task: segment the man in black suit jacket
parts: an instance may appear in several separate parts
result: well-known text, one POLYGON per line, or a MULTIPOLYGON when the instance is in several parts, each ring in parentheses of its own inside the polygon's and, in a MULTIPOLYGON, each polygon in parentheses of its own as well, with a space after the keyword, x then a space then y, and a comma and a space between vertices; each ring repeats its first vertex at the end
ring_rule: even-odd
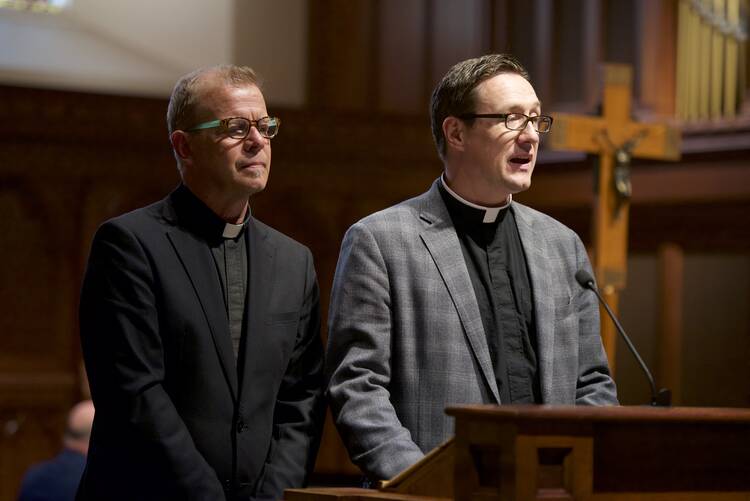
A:
POLYGON ((93 242, 81 296, 80 315, 82 347, 96 411, 87 464, 78 492, 78 500, 231 500, 281 497, 284 488, 303 486, 315 459, 322 422, 322 355, 318 287, 310 250, 250 216, 249 197, 265 188, 271 163, 271 138, 278 132, 279 120, 269 116, 255 73, 247 67, 222 66, 197 71, 182 78, 174 88, 167 115, 170 137, 183 183, 164 200, 108 221, 99 228, 93 242))

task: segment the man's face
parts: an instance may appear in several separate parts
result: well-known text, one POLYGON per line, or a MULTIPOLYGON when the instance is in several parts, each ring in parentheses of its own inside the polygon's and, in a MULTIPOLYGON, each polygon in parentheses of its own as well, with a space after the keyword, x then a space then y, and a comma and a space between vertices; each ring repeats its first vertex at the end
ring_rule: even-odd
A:
MULTIPOLYGON (((489 118, 476 118, 473 124, 468 123, 465 135, 466 174, 473 185, 503 197, 529 189, 539 147, 539 134, 529 122, 523 131, 508 130, 503 119, 489 118)), ((531 84, 520 75, 513 73, 502 73, 484 81, 474 89, 475 113, 522 113, 529 116, 540 115, 541 105, 531 84)))
MULTIPOLYGON (((201 187, 200 191, 207 191, 221 196, 236 197, 248 196, 261 191, 265 188, 269 175, 271 162, 271 147, 270 140, 261 136, 256 127, 251 127, 251 131, 245 139, 231 138, 221 127, 197 131, 188 135, 191 155, 187 161, 183 161, 186 184, 201 187)), ((213 120, 234 117, 244 117, 251 120, 257 120, 268 115, 264 99, 260 89, 253 85, 238 87, 207 83, 199 91, 199 102, 194 125, 213 120)))

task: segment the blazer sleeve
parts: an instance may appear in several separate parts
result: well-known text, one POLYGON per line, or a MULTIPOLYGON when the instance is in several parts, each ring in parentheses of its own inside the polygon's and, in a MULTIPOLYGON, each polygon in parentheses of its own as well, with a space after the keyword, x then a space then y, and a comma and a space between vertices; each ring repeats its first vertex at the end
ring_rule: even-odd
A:
MULTIPOLYGON (((578 377, 576 387, 576 405, 618 405, 616 386, 611 376, 605 351, 601 340, 599 306, 595 294, 576 283, 572 284, 573 290, 577 290, 574 300, 579 317, 579 330, 578 377)), ((593 275, 586 251, 579 237, 575 235, 576 270, 584 269, 593 275)))
POLYGON ((409 431, 402 424, 390 399, 389 386, 391 379, 391 340, 393 325, 387 264, 371 231, 361 222, 349 229, 344 238, 334 279, 329 314, 329 333, 326 358, 327 390, 334 421, 353 461, 373 480, 391 478, 423 457, 423 453, 413 440, 409 431))
POLYGON ((304 299, 300 312, 294 349, 282 380, 274 411, 273 440, 271 453, 265 467, 263 481, 256 496, 260 499, 282 499, 284 488, 305 486, 309 472, 313 469, 322 431, 325 408, 323 396, 323 350, 320 335, 320 303, 319 290, 311 253, 305 248, 306 273, 304 299))
POLYGON ((123 225, 110 220, 101 227, 95 236, 82 289, 80 307, 80 329, 84 359, 97 412, 97 420, 110 434, 124 433, 126 429, 150 451, 163 457, 173 475, 162 480, 166 483, 173 483, 176 490, 182 493, 183 499, 223 499, 224 492, 217 475, 197 449, 188 430, 163 386, 165 375, 164 359, 165 355, 159 329, 159 314, 156 307, 155 278, 151 262, 141 243, 134 233, 123 225))

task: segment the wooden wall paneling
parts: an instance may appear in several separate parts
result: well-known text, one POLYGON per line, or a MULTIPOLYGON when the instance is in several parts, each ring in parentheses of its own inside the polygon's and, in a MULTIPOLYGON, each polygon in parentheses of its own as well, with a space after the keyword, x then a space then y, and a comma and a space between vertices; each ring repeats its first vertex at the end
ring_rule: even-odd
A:
MULTIPOLYGON (((6 144, 35 146, 49 144, 61 144, 65 147, 84 144, 89 147, 105 148, 105 145, 116 149, 109 150, 110 155, 126 150, 137 151, 156 143, 163 144, 167 139, 165 123, 166 103, 163 99, 140 98, 25 88, 0 85, 0 94, 3 104, 0 108, 0 130, 6 144)), ((53 168, 50 172, 61 174, 71 174, 53 168)), ((72 166, 78 168, 73 158, 72 166)))
POLYGON ((506 52, 515 56, 528 71, 537 93, 546 106, 551 103, 552 85, 550 67, 552 59, 551 53, 553 48, 553 26, 554 22, 553 9, 554 2, 550 0, 504 0, 493 2, 485 21, 496 23, 489 31, 491 35, 491 44, 489 48, 494 52, 506 52))
MULTIPOLYGON (((533 207, 564 208, 589 208, 593 202, 594 176, 589 160, 572 164, 555 164, 537 163, 533 175, 531 186, 527 191, 514 195, 514 199, 533 207)), ((544 153, 541 153, 540 158, 544 159, 544 153)))
MULTIPOLYGON (((641 356, 653 373, 657 369, 658 351, 659 290, 658 283, 659 270, 655 250, 650 250, 643 252, 630 252, 628 258, 628 284, 620 296, 620 321, 641 356)), ((643 405, 650 402, 651 393, 649 384, 640 366, 623 341, 618 336, 616 355, 616 381, 619 401, 623 405, 643 405)), ((663 386, 662 382, 655 376, 657 385, 663 386)))
POLYGON ((426 77, 426 0, 416 0, 405 2, 398 0, 381 0, 378 4, 379 27, 378 38, 378 99, 380 111, 388 113, 409 114, 424 114, 428 107, 429 95, 426 91, 427 86, 426 77))
POLYGON ((641 112, 650 115, 661 117, 675 117, 675 102, 676 84, 675 80, 677 55, 676 51, 677 29, 677 0, 660 0, 656 1, 640 0, 639 4, 641 32, 638 40, 641 66, 640 79, 636 81, 636 85, 639 89, 641 112))
POLYGON ((532 21, 530 24, 527 17, 519 26, 523 26, 527 28, 533 38, 529 42, 533 48, 533 60, 530 67, 526 66, 529 72, 537 94, 542 102, 552 102, 554 94, 552 88, 553 84, 551 71, 553 48, 554 4, 554 0, 534 0, 534 7, 531 17, 532 21))
POLYGON ((510 0, 507 4, 507 13, 508 19, 507 23, 509 27, 507 38, 508 46, 508 51, 512 54, 531 72, 532 82, 536 82, 536 76, 533 71, 532 65, 534 58, 533 42, 535 34, 535 13, 537 8, 536 1, 532 0, 528 1, 522 0, 510 0))
POLYGON ((586 61, 584 57, 584 44, 586 40, 586 17, 582 14, 589 3, 584 0, 559 0, 553 4, 554 17, 555 21, 551 28, 552 49, 551 66, 549 77, 552 81, 549 90, 549 103, 544 103, 548 108, 553 106, 556 111, 578 110, 575 104, 581 102, 586 90, 582 83, 586 84, 586 61))
POLYGON ((0 318, 0 371, 13 372, 59 371, 71 368, 72 353, 68 341, 73 324, 69 306, 71 294, 66 251, 68 240, 61 237, 60 231, 65 229, 65 219, 60 217, 64 207, 55 207, 43 184, 32 184, 30 180, 2 176, 0 195, 0 211, 4 216, 0 221, 0 231, 4 235, 0 249, 0 258, 4 265, 4 271, 0 276, 0 301, 8 313, 0 318))
POLYGON ((360 110, 377 109, 378 93, 377 88, 379 80, 377 60, 378 40, 378 8, 376 0, 319 0, 309 4, 309 29, 310 37, 308 62, 309 96, 307 100, 311 108, 329 110, 360 110))
POLYGON ((659 292, 659 311, 658 346, 655 379, 657 387, 666 387, 672 391, 672 405, 680 405, 682 396, 681 379, 683 342, 682 338, 684 254, 680 246, 669 243, 661 244, 657 252, 659 280, 658 284, 659 292))
POLYGON ((62 271, 65 275, 66 300, 63 306, 65 310, 65 323, 67 327, 66 338, 70 360, 66 367, 74 381, 73 400, 78 400, 90 397, 85 379, 80 352, 80 343, 78 333, 78 299, 80 292, 81 277, 84 269, 81 244, 85 237, 85 227, 82 223, 85 219, 85 205, 80 202, 86 198, 87 183, 72 177, 56 187, 58 214, 66 216, 60 218, 59 242, 63 242, 66 250, 62 271))
POLYGON ((360 469, 350 461, 348 453, 333 422, 331 412, 327 408, 320 449, 316 459, 314 472, 310 480, 310 485, 338 485, 361 486, 364 476, 360 469))
POLYGON ((593 114, 601 113, 597 108, 602 98, 602 81, 600 77, 600 70, 603 57, 602 37, 606 28, 602 24, 602 9, 600 0, 585 0, 581 14, 583 18, 582 51, 579 57, 583 60, 583 70, 580 85, 583 91, 579 112, 589 112, 593 114))
POLYGON ((452 0, 430 0, 430 36, 429 43, 431 47, 430 56, 430 88, 434 87, 448 70, 455 64, 466 59, 480 56, 486 51, 485 40, 486 29, 484 24, 489 21, 484 17, 485 11, 485 6, 482 0, 468 0, 461 2, 456 2, 452 0))
POLYGON ((599 113, 598 107, 602 98, 601 68, 602 60, 602 27, 601 4, 598 0, 566 0, 553 3, 554 19, 551 29, 552 44, 551 48, 552 56, 550 62, 550 95, 547 101, 543 103, 546 110, 574 113, 599 113))
POLYGON ((738 201, 703 203, 677 203, 665 205, 637 205, 633 207, 630 246, 633 251, 655 251, 664 241, 676 243, 687 252, 700 252, 709 253, 730 252, 745 253, 750 252, 750 232, 745 219, 750 210, 750 202, 746 200, 738 201))
POLYGON ((697 158, 684 157, 683 161, 678 163, 644 163, 634 169, 632 181, 634 202, 645 204, 697 203, 724 202, 750 199, 750 161, 740 155, 728 154, 722 155, 716 154, 709 157, 697 158))
MULTIPOLYGON (((638 12, 639 2, 624 2, 617 0, 604 0, 603 19, 604 33, 603 31, 604 62, 628 64, 633 67, 635 83, 641 79, 641 71, 639 57, 640 55, 637 50, 640 30, 638 12)), ((640 97, 639 88, 635 87, 633 96, 636 102, 640 97)))
POLYGON ((487 32, 489 47, 488 52, 497 53, 511 53, 510 40, 510 32, 513 28, 510 19, 510 4, 513 0, 487 0, 487 13, 485 17, 489 25, 487 32))
POLYGON ((750 249, 739 253, 725 251, 717 245, 705 251, 684 253, 684 292, 683 314, 684 344, 682 374, 682 404, 696 406, 750 407, 750 318, 747 307, 750 302, 750 249))

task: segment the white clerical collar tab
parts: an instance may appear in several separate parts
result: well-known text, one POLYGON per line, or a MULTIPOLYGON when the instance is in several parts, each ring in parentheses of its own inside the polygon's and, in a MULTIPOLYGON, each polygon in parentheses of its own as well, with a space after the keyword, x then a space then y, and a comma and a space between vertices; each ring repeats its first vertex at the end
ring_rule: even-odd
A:
POLYGON ((243 228, 245 223, 239 224, 225 223, 225 225, 222 236, 227 239, 231 239, 235 238, 239 235, 243 228))
POLYGON ((466 200, 456 193, 449 187, 445 181, 444 176, 441 176, 441 182, 448 193, 454 198, 463 204, 476 209, 484 211, 483 223, 491 223, 496 221, 500 212, 510 206, 512 199, 512 194, 509 194, 507 201, 505 204, 499 207, 485 207, 466 200))
POLYGON ((507 207, 507 204, 501 208, 485 208, 485 214, 483 218, 483 223, 490 223, 495 222, 498 216, 499 212, 503 209, 507 207))

